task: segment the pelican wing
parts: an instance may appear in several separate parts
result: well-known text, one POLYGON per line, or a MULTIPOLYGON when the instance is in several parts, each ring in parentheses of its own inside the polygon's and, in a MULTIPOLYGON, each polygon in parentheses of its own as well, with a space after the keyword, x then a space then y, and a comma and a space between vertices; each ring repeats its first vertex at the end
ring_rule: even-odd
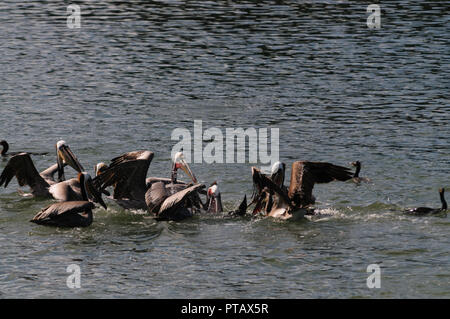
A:
POLYGON ((200 189, 205 188, 205 184, 196 184, 185 189, 172 195, 165 199, 161 206, 159 210, 159 215, 160 215, 169 211, 172 211, 176 209, 183 204, 185 199, 190 195, 195 192, 199 191, 200 189))
POLYGON ((271 179, 261 172, 258 168, 252 167, 252 173, 253 183, 256 189, 252 203, 255 202, 255 198, 260 197, 262 193, 263 193, 265 189, 278 194, 287 202, 289 202, 289 198, 285 190, 279 186, 271 179))
POLYGON ((157 214, 161 205, 168 196, 169 198, 169 194, 166 188, 166 184, 162 181, 158 181, 160 182, 156 182, 152 183, 150 189, 146 192, 145 197, 146 204, 150 213, 152 213, 157 214))
POLYGON ((69 201, 67 202, 62 202, 53 204, 43 209, 37 214, 34 217, 31 221, 41 221, 46 219, 50 219, 64 215, 82 213, 88 210, 95 208, 95 204, 91 202, 87 201, 69 201))
POLYGON ((19 185, 22 186, 28 185, 32 189, 34 190, 38 188, 47 188, 50 186, 38 172, 34 165, 33 161, 28 153, 21 153, 10 158, 0 177, 0 186, 4 184, 5 188, 6 188, 13 177, 16 176, 19 185))
POLYGON ((113 197, 116 199, 128 199, 143 200, 147 189, 146 184, 146 175, 154 155, 154 153, 149 151, 133 151, 113 159, 111 165, 102 173, 93 180, 96 188, 104 190, 106 188, 110 186, 114 186, 114 193, 113 197))
POLYGON ((353 175, 349 168, 335 165, 330 163, 322 162, 297 161, 292 164, 291 178, 288 196, 294 202, 297 207, 301 207, 314 203, 312 192, 315 183, 328 183, 336 180, 339 181, 345 181, 351 179, 353 175))

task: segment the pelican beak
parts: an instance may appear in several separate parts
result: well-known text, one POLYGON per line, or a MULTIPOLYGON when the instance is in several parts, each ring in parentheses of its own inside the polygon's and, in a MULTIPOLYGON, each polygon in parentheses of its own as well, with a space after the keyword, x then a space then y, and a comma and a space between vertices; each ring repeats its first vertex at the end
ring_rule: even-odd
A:
POLYGON ((86 189, 89 195, 91 195, 94 199, 94 201, 98 203, 103 207, 106 209, 108 208, 102 198, 101 194, 96 190, 93 184, 92 179, 89 179, 86 183, 86 189))
POLYGON ((60 155, 59 151, 57 151, 57 165, 58 177, 58 181, 61 182, 65 180, 64 169, 65 164, 64 161, 60 155))
POLYGON ((183 159, 180 164, 181 164, 180 167, 186 174, 186 175, 190 177, 195 184, 199 183, 198 182, 194 174, 185 160, 183 159))
POLYGON ((69 165, 73 168, 78 172, 82 172, 85 170, 84 169, 68 145, 64 144, 63 144, 57 148, 58 172, 61 168, 63 163, 65 163, 69 165))

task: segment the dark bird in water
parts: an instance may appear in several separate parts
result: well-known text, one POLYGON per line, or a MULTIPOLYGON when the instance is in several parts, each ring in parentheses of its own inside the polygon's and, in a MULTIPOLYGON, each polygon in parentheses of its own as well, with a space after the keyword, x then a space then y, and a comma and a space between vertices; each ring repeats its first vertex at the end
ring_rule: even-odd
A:
POLYGON ((27 185, 31 188, 31 193, 24 196, 31 196, 53 198, 62 201, 66 201, 81 200, 81 189, 77 178, 75 178, 65 181, 64 168, 66 163, 80 173, 85 171, 67 144, 63 141, 59 141, 56 146, 57 156, 57 163, 40 173, 36 169, 29 153, 21 153, 10 158, 6 166, 0 176, 0 185, 6 188, 15 175, 20 187, 27 185), (58 173, 58 180, 54 178, 55 173, 58 173))
MULTIPOLYGON (((7 141, 5 140, 1 140, 0 142, 0 146, 2 146, 2 150, 0 154, 0 156, 4 157, 17 155, 24 152, 12 152, 8 153, 9 147, 9 145, 7 141)), ((33 155, 46 155, 49 153, 47 152, 37 153, 31 152, 27 152, 28 154, 33 155)))
POLYGON ((182 152, 179 152, 174 155, 171 176, 170 180, 160 178, 151 180, 151 185, 145 196, 148 211, 152 214, 159 220, 181 220, 191 216, 202 209, 210 213, 218 213, 223 211, 221 197, 216 181, 207 190, 207 199, 205 205, 201 200, 199 195, 206 186, 198 183, 197 179, 193 173, 185 160, 182 152), (193 180, 194 185, 177 181, 177 170, 181 168, 193 180))
MULTIPOLYGON (((189 217, 193 216, 193 208, 197 203, 196 195, 200 189, 205 188, 205 185, 201 184, 197 184, 187 187, 172 194, 174 190, 170 185, 160 181, 152 184, 151 188, 147 192, 145 196, 148 210, 158 220, 172 220, 179 221, 189 217)), ((198 203, 196 209, 200 208, 198 203)))
POLYGON ((55 203, 43 209, 42 211, 35 215, 31 222, 42 225, 66 227, 86 227, 92 224, 93 218, 93 214, 92 210, 96 207, 93 202, 89 201, 88 192, 93 196, 95 200, 99 203, 106 209, 107 207, 101 197, 101 194, 97 192, 93 185, 91 176, 84 172, 78 174, 78 181, 81 189, 82 201, 68 201, 55 203))
POLYGON ((191 209, 203 206, 198 194, 205 186, 199 186, 196 178, 184 158, 183 154, 180 152, 174 156, 171 174, 171 178, 166 178, 152 177, 146 178, 149 167, 154 155, 151 151, 136 151, 127 153, 113 159, 109 167, 99 174, 94 180, 96 187, 102 191, 106 188, 110 186, 114 187, 113 199, 121 206, 127 209, 144 209, 155 215, 158 219, 182 219, 191 215, 191 209), (177 171, 183 169, 196 185, 186 183, 177 180, 177 171))
POLYGON ((126 153, 111 160, 111 164, 107 167, 98 164, 96 168, 96 176, 94 179, 94 185, 103 192, 108 187, 113 186, 113 194, 112 198, 117 204, 126 209, 146 209, 145 198, 145 194, 149 186, 147 185, 146 178, 149 167, 154 156, 153 152, 142 150, 126 153))
POLYGON ((367 178, 363 177, 359 177, 359 175, 361 168, 361 163, 360 161, 357 161, 349 163, 356 168, 352 180, 354 182, 357 184, 361 183, 362 182, 369 182, 371 181, 367 178))
POLYGON ((234 216, 243 216, 246 214, 247 206, 248 208, 247 202, 247 198, 245 194, 244 197, 238 208, 236 210, 232 211, 229 212, 229 215, 234 216))
POLYGON ((440 187, 439 191, 440 199, 443 207, 439 208, 419 207, 406 210, 405 213, 418 216, 431 215, 439 214, 446 211, 447 209, 447 203, 444 197, 445 189, 440 187))
POLYGON ((353 177, 350 169, 329 163, 321 162, 296 161, 292 164, 291 177, 289 188, 286 188, 283 184, 285 171, 285 167, 282 163, 278 162, 273 165, 270 177, 263 175, 259 169, 252 167, 252 173, 254 188, 253 200, 251 204, 255 203, 254 214, 263 210, 266 215, 271 217, 283 219, 297 219, 301 218, 307 213, 310 206, 315 203, 315 198, 312 193, 313 188, 316 183, 328 183, 334 181, 347 181, 353 177))

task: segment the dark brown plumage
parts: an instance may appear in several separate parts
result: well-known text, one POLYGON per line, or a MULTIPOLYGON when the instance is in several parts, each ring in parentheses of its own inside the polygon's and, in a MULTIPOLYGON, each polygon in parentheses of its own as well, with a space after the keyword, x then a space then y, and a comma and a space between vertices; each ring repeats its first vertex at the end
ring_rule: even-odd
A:
POLYGON ((69 165, 79 172, 82 172, 82 166, 69 147, 63 141, 59 141, 57 147, 57 164, 53 165, 41 173, 38 172, 31 158, 30 154, 26 153, 21 153, 11 157, 0 175, 0 186, 4 185, 6 189, 13 177, 16 177, 18 183, 21 187, 25 186, 29 186, 31 190, 31 195, 39 197, 53 198, 59 200, 65 201, 70 200, 81 200, 81 194, 78 182, 76 179, 65 181, 64 172, 64 166, 69 165), (58 181, 54 177, 55 173, 58 173, 58 181))
POLYGON ((125 208, 146 209, 145 198, 145 194, 147 190, 146 178, 149 167, 154 156, 153 152, 142 150, 126 153, 113 159, 108 167, 94 178, 94 184, 96 188, 103 191, 110 186, 114 187, 113 199, 120 205, 125 208))
POLYGON ((307 211, 308 206, 315 203, 315 199, 312 193, 315 183, 328 183, 332 181, 345 181, 352 178, 352 173, 348 168, 328 163, 320 162, 297 161, 292 164, 291 179, 289 189, 285 188, 282 184, 275 182, 284 180, 278 177, 275 181, 261 173, 259 169, 252 167, 253 182, 255 186, 255 190, 252 203, 256 203, 254 213, 264 210, 267 215, 278 218, 287 219, 294 217, 292 212, 298 212, 297 217, 303 216, 307 211))
MULTIPOLYGON (((146 178, 149 167, 154 155, 153 152, 143 150, 126 153, 121 156, 114 158, 108 168, 103 171, 94 179, 94 183, 97 188, 103 192, 106 187, 113 186, 114 190, 113 199, 121 206, 127 209, 147 209, 152 212, 160 205, 159 200, 176 194, 176 193, 185 189, 192 185, 177 181, 173 178, 176 174, 177 167, 184 168, 185 163, 182 165, 173 165, 171 179, 154 177, 146 178)), ((192 195, 193 204, 197 204, 197 200, 194 201, 192 195)), ((163 212, 157 212, 158 215, 163 212)))
POLYGON ((446 189, 443 188, 439 189, 439 193, 442 206, 439 208, 419 207, 406 210, 405 213, 412 215, 421 216, 430 215, 434 215, 442 213, 446 211, 448 207, 447 208, 447 203, 444 197, 445 190, 446 189))
POLYGON ((158 182, 153 184, 146 194, 146 202, 150 213, 156 216, 157 220, 181 220, 193 215, 192 210, 193 203, 191 202, 196 199, 190 197, 196 195, 199 190, 206 187, 202 183, 187 187, 184 185, 177 185, 177 188, 183 187, 185 189, 179 190, 170 189, 173 184, 165 184, 162 182, 158 182))
POLYGON ((31 222, 42 225, 65 227, 86 227, 92 224, 93 218, 92 210, 95 208, 95 204, 88 199, 88 191, 90 192, 94 199, 102 205, 106 210, 106 205, 103 201, 100 194, 95 189, 92 184, 92 180, 88 173, 79 173, 77 178, 81 188, 82 201, 69 201, 56 203, 48 206, 35 215, 31 222))
POLYGON ((67 202, 55 203, 45 208, 34 217, 31 222, 42 225, 66 227, 86 227, 92 224, 93 218, 92 210, 95 208, 95 204, 88 201, 71 201, 67 202))

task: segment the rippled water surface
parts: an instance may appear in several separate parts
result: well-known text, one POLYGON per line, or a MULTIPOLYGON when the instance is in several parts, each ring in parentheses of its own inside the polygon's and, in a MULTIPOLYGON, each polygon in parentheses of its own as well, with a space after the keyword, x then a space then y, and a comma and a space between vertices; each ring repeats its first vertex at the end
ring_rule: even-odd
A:
MULTIPOLYGON (((406 207, 423 206, 440 207, 438 187, 450 188, 449 19, 449 1, 382 1, 381 29, 368 29, 366 5, 347 1, 77 1, 82 11, 81 29, 67 28, 67 4, 50 1, 5 1, 0 4, 0 139, 8 139, 12 151, 47 151, 49 155, 32 157, 39 171, 55 162, 54 143, 64 138, 91 173, 95 164, 132 150, 147 149, 156 152, 148 175, 170 177, 171 132, 177 127, 193 131, 193 120, 203 120, 203 128, 280 128, 280 159, 289 165, 295 160, 327 161, 342 165, 358 159, 363 163, 362 175, 372 178, 370 184, 332 183, 314 187, 321 215, 298 222, 281 222, 264 219, 232 219, 221 216, 198 216, 182 222, 157 222, 141 211, 125 211, 110 201, 108 210, 96 209, 93 225, 85 229, 48 228, 27 222, 32 216, 51 201, 20 197, 16 180, 0 192, 0 297, 151 298, 402 298, 450 298, 449 216, 414 218, 401 213, 406 207), (66 267, 72 263, 81 266, 81 289, 68 289, 66 267), (381 289, 367 289, 367 265, 378 264, 381 268, 381 289)), ((195 164, 190 165, 202 182, 219 181, 226 210, 235 208, 244 193, 251 194, 250 167, 256 164, 195 164)), ((0 169, 4 168, 8 160, 0 160, 0 169)))

